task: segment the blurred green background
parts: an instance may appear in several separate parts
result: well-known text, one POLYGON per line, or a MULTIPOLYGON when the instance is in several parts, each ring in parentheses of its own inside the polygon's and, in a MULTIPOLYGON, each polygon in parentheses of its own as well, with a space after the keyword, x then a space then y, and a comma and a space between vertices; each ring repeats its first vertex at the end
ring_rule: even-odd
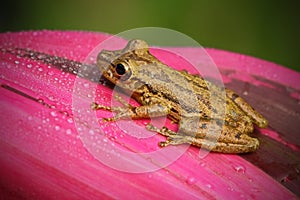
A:
POLYGON ((125 1, 117 0, 51 0, 22 0, 16 1, 10 0, 1 6, 1 17, 0 21, 1 27, 1 32, 35 29, 46 29, 77 30, 100 31, 115 34, 130 29, 134 28, 151 26, 169 28, 179 31, 191 37, 199 42, 202 46, 210 47, 232 51, 250 55, 280 64, 298 71, 300 71, 300 16, 299 7, 297 1, 255 0, 250 1, 242 0, 210 0, 212 1, 204 0, 194 1, 190 0, 176 1, 151 0, 146 1, 138 0, 125 1))

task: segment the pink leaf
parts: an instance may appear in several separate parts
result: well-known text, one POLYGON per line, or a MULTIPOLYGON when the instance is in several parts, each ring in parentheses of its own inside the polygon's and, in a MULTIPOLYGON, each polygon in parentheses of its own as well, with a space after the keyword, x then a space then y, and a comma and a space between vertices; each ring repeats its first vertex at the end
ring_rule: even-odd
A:
MULTIPOLYGON (((246 99, 270 121, 270 127, 265 130, 256 130, 255 136, 261 140, 261 147, 257 152, 244 155, 231 155, 211 153, 203 159, 199 158, 199 149, 191 146, 174 163, 152 172, 142 173, 129 173, 116 170, 101 162, 97 156, 113 155, 118 156, 113 152, 106 152, 107 148, 103 146, 102 151, 90 152, 94 149, 99 149, 104 141, 96 142, 104 136, 98 135, 88 125, 89 118, 76 117, 78 110, 73 110, 74 100, 73 92, 78 80, 75 74, 88 54, 98 44, 110 36, 101 33, 50 31, 8 33, 0 35, 1 105, 0 115, 1 125, 0 130, 1 198, 16 198, 84 199, 122 199, 130 197, 148 199, 221 199, 244 198, 291 199, 299 195, 299 109, 299 87, 300 74, 272 63, 246 56, 213 49, 206 49, 219 67, 227 86, 233 89, 246 99), (88 148, 80 133, 88 134, 95 147, 88 148)), ((146 152, 158 150, 157 143, 164 138, 157 135, 148 140, 134 138, 119 130, 115 123, 109 124, 99 123, 99 128, 104 130, 109 142, 129 152, 139 155, 138 160, 128 160, 128 165, 158 165, 140 154, 146 152)), ((83 88, 97 87, 96 99, 104 103, 111 99, 111 88, 82 79, 83 88)), ((198 61, 196 48, 174 48, 178 52, 189 57, 196 65, 198 61)), ((158 57, 163 56, 166 62, 173 61, 158 51, 153 50, 158 57)), ((168 156, 184 147, 170 147, 168 156)), ((101 117, 111 114, 106 112, 98 112, 97 116, 101 117)), ((85 93, 81 93, 83 99, 82 106, 86 105, 85 93)), ((144 119, 136 123, 145 124, 144 119)))

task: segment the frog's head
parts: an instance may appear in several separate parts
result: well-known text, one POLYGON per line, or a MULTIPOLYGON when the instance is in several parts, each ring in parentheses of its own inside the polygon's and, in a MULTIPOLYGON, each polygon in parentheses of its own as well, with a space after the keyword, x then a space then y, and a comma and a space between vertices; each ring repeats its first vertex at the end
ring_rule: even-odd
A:
POLYGON ((130 40, 124 49, 114 51, 102 50, 98 55, 97 60, 97 64, 103 76, 114 84, 122 82, 125 88, 126 87, 124 84, 130 85, 134 81, 130 80, 138 75, 140 69, 144 66, 154 65, 152 64, 159 62, 154 56, 150 54, 148 49, 148 45, 145 41, 141 40, 130 40))

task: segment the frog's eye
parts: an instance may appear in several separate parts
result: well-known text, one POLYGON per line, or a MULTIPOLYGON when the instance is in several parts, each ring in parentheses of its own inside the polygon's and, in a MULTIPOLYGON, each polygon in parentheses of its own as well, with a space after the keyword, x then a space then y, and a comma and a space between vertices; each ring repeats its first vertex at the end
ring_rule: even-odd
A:
POLYGON ((129 69, 125 63, 116 63, 118 64, 114 65, 115 69, 115 72, 118 77, 122 80, 123 80, 123 81, 128 79, 130 77, 131 73, 130 69, 129 69))
POLYGON ((126 72, 126 69, 124 65, 120 63, 119 62, 116 66, 115 70, 116 72, 119 76, 123 76, 126 72))

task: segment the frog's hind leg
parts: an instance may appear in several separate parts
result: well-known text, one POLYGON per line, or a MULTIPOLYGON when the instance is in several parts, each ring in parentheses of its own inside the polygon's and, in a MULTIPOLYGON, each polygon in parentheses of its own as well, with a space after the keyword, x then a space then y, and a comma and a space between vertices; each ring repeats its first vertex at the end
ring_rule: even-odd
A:
POLYGON ((226 89, 226 95, 241 109, 242 109, 245 114, 252 119, 252 121, 256 124, 261 128, 266 128, 268 125, 268 121, 259 113, 250 106, 245 100, 235 93, 229 89, 226 89))
MULTIPOLYGON (((240 139, 231 143, 223 142, 220 141, 212 146, 209 149, 213 150, 212 151, 224 153, 244 153, 253 152, 258 149, 259 145, 259 141, 257 138, 253 138, 245 134, 244 134, 240 136, 240 139)), ((207 142, 202 144, 205 145, 207 145, 208 143, 208 147, 209 147, 209 142, 205 141, 207 142)))
POLYGON ((222 141, 213 141, 205 138, 190 136, 192 135, 183 135, 181 134, 168 129, 168 128, 164 127, 160 129, 150 124, 149 123, 146 127, 148 130, 156 132, 167 137, 166 141, 163 141, 158 144, 162 147, 165 147, 169 145, 190 144, 199 147, 216 152, 227 153, 243 153, 252 152, 256 150, 259 146, 259 141, 255 138, 253 138, 245 134, 241 135, 236 135, 236 139, 237 140, 232 143, 226 142, 227 141, 222 142, 223 138, 218 138, 222 141))

